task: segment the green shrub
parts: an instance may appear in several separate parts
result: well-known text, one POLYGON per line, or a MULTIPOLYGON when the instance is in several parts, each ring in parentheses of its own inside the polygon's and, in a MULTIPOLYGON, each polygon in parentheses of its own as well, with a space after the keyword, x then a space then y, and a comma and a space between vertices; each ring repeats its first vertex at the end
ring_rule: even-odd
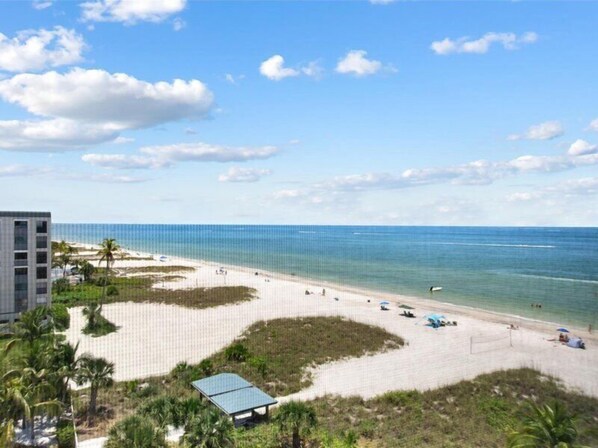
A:
POLYGON ((212 361, 208 359, 204 359, 199 363, 198 368, 201 373, 204 377, 210 376, 214 374, 214 369, 212 361))
POLYGON ((69 280, 65 278, 60 278, 56 280, 55 280, 52 285, 53 292, 57 294, 62 294, 66 292, 70 291, 71 287, 70 286, 69 280))
POLYGON ((111 284, 110 279, 109 279, 105 277, 100 277, 95 280, 95 284, 98 286, 107 286, 111 284))
POLYGON ((114 285, 109 285, 107 288, 106 292, 108 296, 118 296, 119 294, 119 292, 116 286, 114 285))
POLYGON ((75 433, 73 425, 70 421, 65 421, 65 425, 59 424, 56 431, 56 436, 57 444, 58 448, 75 448, 75 433))
POLYGON ((58 303, 54 303, 50 308, 50 314, 54 321, 55 326, 58 331, 63 331, 67 330, 70 326, 70 315, 67 308, 64 304, 58 303))
POLYGON ((226 348, 225 352, 225 356, 227 360, 232 361, 242 362, 246 360, 249 356, 249 350, 241 343, 236 343, 226 348))
POLYGON ((265 358, 255 356, 250 358, 249 363, 253 368, 255 368, 262 378, 265 377, 268 371, 268 367, 267 362, 265 358))

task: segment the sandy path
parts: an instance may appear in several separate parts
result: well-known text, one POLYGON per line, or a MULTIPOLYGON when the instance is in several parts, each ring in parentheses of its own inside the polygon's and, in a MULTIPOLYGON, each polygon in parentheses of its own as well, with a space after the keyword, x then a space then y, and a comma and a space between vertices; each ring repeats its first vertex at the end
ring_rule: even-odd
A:
POLYGON ((250 269, 228 268, 226 276, 216 274, 216 264, 169 258, 166 262, 139 260, 118 261, 116 267, 135 267, 151 265, 184 265, 196 267, 194 272, 181 274, 186 279, 172 283, 157 283, 157 287, 176 288, 202 286, 243 285, 253 287, 258 291, 259 299, 237 305, 195 310, 160 304, 119 303, 105 306, 105 315, 121 328, 118 332, 97 339, 80 334, 84 321, 79 308, 72 311, 72 323, 66 337, 72 342, 80 341, 80 350, 104 357, 116 363, 116 380, 124 380, 166 374, 180 361, 196 363, 227 345, 253 322, 282 317, 337 315, 381 327, 404 338, 409 345, 401 349, 373 356, 336 362, 321 366, 314 371, 314 384, 293 397, 307 399, 326 394, 357 395, 368 398, 390 390, 405 389, 425 390, 501 369, 529 366, 558 377, 568 386, 598 397, 598 345, 594 339, 588 341, 588 350, 575 350, 545 340, 556 335, 550 325, 523 320, 518 322, 526 327, 512 332, 513 347, 509 347, 507 322, 512 321, 510 317, 423 300, 393 295, 368 293, 305 280, 263 273, 257 276, 250 269), (450 320, 458 320, 459 326, 434 330, 413 319, 398 317, 399 309, 394 305, 389 312, 381 312, 377 304, 381 298, 412 304, 418 317, 430 311, 443 311, 450 320), (481 353, 470 354, 470 339, 471 335, 486 339, 507 338, 492 344, 476 346, 481 353), (327 292, 325 297, 318 294, 305 296, 305 288, 319 293, 324 285, 327 292))

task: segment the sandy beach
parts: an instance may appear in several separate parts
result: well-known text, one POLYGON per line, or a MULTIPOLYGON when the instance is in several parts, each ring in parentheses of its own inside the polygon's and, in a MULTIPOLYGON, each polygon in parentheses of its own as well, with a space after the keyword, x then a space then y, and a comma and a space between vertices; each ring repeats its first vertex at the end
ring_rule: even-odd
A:
MULTIPOLYGON (((80 308, 71 309, 71 326, 67 333, 68 341, 80 344, 80 353, 89 352, 115 362, 115 379, 121 381, 165 374, 181 361, 196 363, 226 346, 254 322, 276 318, 308 316, 342 316, 360 322, 381 327, 405 339, 406 347, 380 354, 335 362, 320 366, 314 370, 313 385, 291 397, 301 399, 308 399, 328 394, 369 398, 391 390, 412 389, 425 390, 473 378, 478 375, 503 369, 531 367, 559 379, 568 387, 598 398, 598 339, 579 328, 575 331, 586 340, 587 350, 574 349, 549 340, 558 336, 554 324, 452 305, 427 299, 366 291, 284 275, 238 267, 219 265, 215 263, 170 257, 161 261, 154 255, 151 260, 117 260, 114 268, 154 266, 192 266, 195 271, 176 273, 185 278, 172 282, 157 281, 154 287, 170 289, 242 285, 255 288, 258 298, 239 304, 198 310, 163 304, 123 302, 104 306, 104 315, 119 327, 119 331, 97 339, 81 334, 84 321, 80 308), (459 325, 432 329, 419 318, 430 312, 442 313, 451 321, 457 321, 459 325), (403 311, 397 304, 410 305, 418 318, 408 319, 399 315, 403 311), (379 300, 391 301, 390 311, 380 311, 379 300), (226 275, 216 274, 219 267, 225 267, 226 275), (508 330, 510 323, 518 326, 518 330, 508 330), (315 292, 311 295, 305 295, 306 289, 315 292)), ((130 255, 144 258, 152 255, 132 251, 130 255)), ((90 255, 94 252, 81 252, 90 255)))

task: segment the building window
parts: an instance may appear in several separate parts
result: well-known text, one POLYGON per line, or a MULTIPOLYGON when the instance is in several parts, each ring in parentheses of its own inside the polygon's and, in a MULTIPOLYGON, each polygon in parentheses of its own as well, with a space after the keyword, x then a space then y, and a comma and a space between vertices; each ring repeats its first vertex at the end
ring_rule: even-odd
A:
POLYGON ((28 272, 28 268, 24 268, 20 267, 22 268, 15 268, 15 278, 18 277, 27 277, 28 272))
POLYGON ((37 279, 39 280, 43 279, 47 279, 47 268, 45 267, 38 267, 37 270, 37 279))
POLYGON ((15 252, 14 257, 14 265, 17 266, 27 266, 28 262, 28 253, 26 252, 15 252))
POLYGON ((48 245, 48 241, 47 236, 37 236, 36 239, 36 248, 39 249, 47 249, 48 245))
POLYGON ((47 221, 37 221, 36 226, 36 231, 38 234, 43 233, 43 234, 48 233, 48 225, 47 221))
POLYGON ((36 285, 36 294, 38 295, 47 294, 47 283, 41 283, 36 285))
POLYGON ((37 252, 36 257, 36 263, 39 264, 47 264, 48 257, 47 252, 37 252))
POLYGON ((27 234, 28 225, 27 221, 14 221, 14 250, 28 250, 27 243, 28 243, 27 234))

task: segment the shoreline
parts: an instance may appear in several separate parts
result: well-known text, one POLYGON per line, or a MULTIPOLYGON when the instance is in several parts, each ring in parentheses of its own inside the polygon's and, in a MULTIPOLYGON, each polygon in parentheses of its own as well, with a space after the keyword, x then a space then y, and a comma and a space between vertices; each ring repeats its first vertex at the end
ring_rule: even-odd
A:
MULTIPOLYGON (((332 289, 342 292, 370 297, 375 300, 387 300, 396 306, 402 304, 418 308, 424 307, 431 312, 456 313, 489 322, 507 325, 514 325, 532 330, 552 333, 563 324, 555 321, 538 319, 461 304, 456 304, 419 296, 407 295, 340 284, 325 280, 312 279, 305 277, 260 269, 208 260, 189 258, 164 254, 155 254, 127 247, 120 249, 129 256, 148 258, 159 262, 158 257, 164 255, 171 261, 179 261, 186 264, 195 265, 217 269, 221 267, 251 275, 257 272, 263 277, 296 283, 317 289, 321 288, 332 289)), ((592 340, 598 342, 598 334, 596 330, 590 334, 587 329, 576 325, 566 325, 572 333, 582 335, 585 340, 592 340)), ((98 249, 98 245, 72 241, 68 243, 77 247, 98 249)))

